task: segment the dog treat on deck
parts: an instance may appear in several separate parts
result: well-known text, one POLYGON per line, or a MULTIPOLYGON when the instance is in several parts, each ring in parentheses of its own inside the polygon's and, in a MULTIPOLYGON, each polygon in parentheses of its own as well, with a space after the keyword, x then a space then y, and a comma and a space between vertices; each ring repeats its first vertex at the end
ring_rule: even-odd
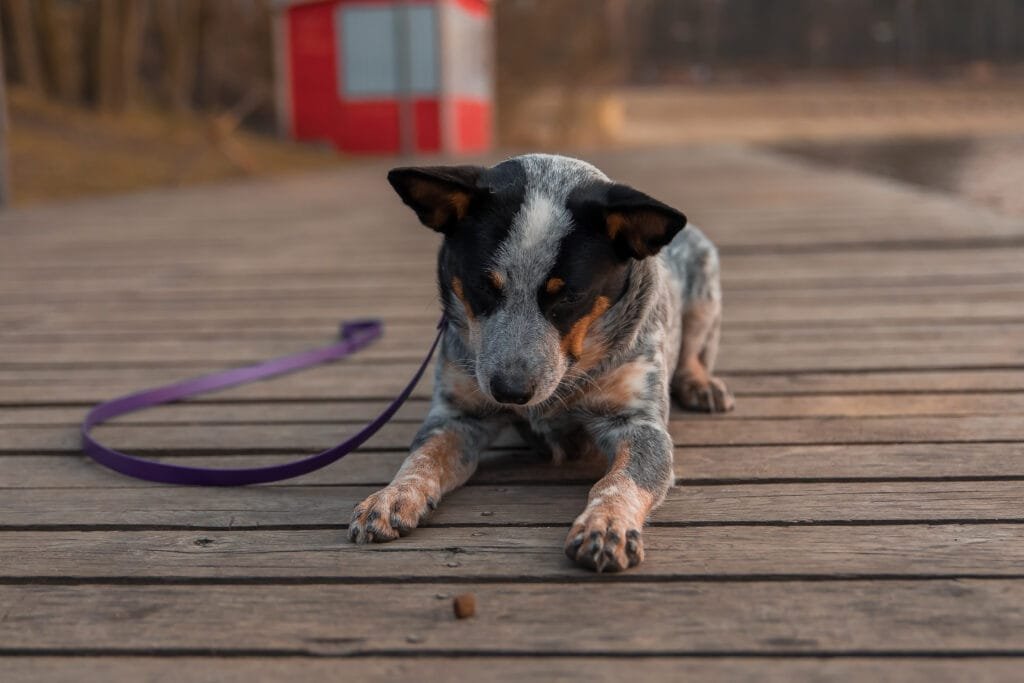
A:
POLYGON ((471 617, 475 615, 476 604, 475 595, 471 593, 457 595, 453 600, 453 608, 456 618, 463 619, 471 617))

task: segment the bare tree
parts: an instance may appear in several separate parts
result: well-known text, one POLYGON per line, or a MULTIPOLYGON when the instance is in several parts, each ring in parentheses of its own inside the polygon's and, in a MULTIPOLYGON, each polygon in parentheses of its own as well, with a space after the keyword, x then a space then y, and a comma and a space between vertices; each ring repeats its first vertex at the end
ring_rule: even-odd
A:
POLYGON ((131 106, 138 100, 139 66, 142 39, 147 15, 148 3, 134 0, 125 0, 121 6, 121 39, 120 48, 121 84, 122 106, 131 106))
POLYGON ((38 44, 42 70, 45 76, 47 92, 52 96, 66 98, 67 94, 66 87, 68 80, 64 74, 68 61, 61 59, 60 40, 59 31, 57 25, 54 0, 36 0, 35 9, 35 24, 38 36, 38 44))
POLYGON ((6 94, 6 80, 3 76, 4 72, 3 45, 2 30, 0 30, 0 210, 9 204, 8 164, 8 128, 6 94))
POLYGON ((173 108, 180 111, 190 108, 196 80, 196 64, 199 47, 199 30, 201 3, 196 0, 157 0, 157 23, 164 58, 163 91, 165 98, 173 108))
POLYGON ((624 5, 613 0, 521 0, 517 2, 500 2, 495 5, 499 29, 498 42, 497 77, 500 138, 516 144, 549 144, 548 138, 584 144, 608 136, 606 121, 615 119, 614 105, 608 97, 609 87, 621 80, 626 62, 624 51, 627 44, 617 34, 626 15, 624 5), (553 96, 555 112, 550 118, 558 130, 542 131, 531 125, 523 125, 526 118, 522 112, 543 95, 553 96))
POLYGON ((118 110, 120 69, 117 61, 118 51, 117 43, 120 37, 120 22, 118 0, 99 0, 98 11, 98 30, 95 80, 97 85, 96 100, 99 107, 106 110, 118 110))
POLYGON ((44 93, 43 75, 40 63, 31 3, 27 0, 5 0, 6 10, 11 22, 11 33, 17 69, 21 83, 35 92, 44 93))
POLYGON ((144 23, 146 3, 135 0, 99 0, 98 52, 96 80, 97 86, 97 102, 100 108, 110 111, 121 111, 136 100, 140 51, 144 23))

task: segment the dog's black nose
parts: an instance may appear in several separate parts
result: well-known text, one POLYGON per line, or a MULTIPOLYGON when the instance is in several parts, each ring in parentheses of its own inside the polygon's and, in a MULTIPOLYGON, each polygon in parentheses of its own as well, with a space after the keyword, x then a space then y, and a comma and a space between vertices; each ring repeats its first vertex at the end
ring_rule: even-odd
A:
POLYGON ((529 384, 499 375, 495 375, 490 382, 490 391, 495 400, 502 403, 508 403, 521 405, 527 403, 533 395, 533 389, 529 384))

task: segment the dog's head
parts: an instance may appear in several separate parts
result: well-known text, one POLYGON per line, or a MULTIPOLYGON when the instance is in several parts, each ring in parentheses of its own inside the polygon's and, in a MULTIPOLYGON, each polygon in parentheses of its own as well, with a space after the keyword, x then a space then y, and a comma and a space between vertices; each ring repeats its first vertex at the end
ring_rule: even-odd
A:
POLYGON ((687 224, 684 214, 630 187, 612 182, 595 167, 578 160, 548 155, 528 155, 507 160, 491 168, 468 166, 396 168, 387 175, 390 183, 423 224, 445 235, 439 258, 439 283, 446 316, 464 330, 464 340, 476 356, 476 378, 482 393, 501 404, 536 405, 550 399, 572 365, 595 363, 602 350, 587 336, 593 325, 622 297, 628 284, 629 262, 654 255, 687 224))

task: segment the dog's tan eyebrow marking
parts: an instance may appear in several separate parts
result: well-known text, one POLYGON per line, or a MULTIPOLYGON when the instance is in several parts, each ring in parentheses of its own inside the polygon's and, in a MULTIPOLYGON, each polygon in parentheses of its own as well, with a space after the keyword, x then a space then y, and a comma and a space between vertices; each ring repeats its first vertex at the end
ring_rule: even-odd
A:
POLYGON ((560 278, 555 277, 548 280, 545 286, 545 289, 548 294, 555 294, 563 288, 565 284, 564 280, 560 278))
POLYGON ((561 344, 562 350, 578 360, 583 354, 583 344, 587 334, 595 321, 609 309, 611 303, 606 296, 599 296, 595 301, 594 306, 588 314, 577 320, 569 331, 563 338, 561 344))
POLYGON ((488 274, 488 277, 490 282, 494 288, 500 290, 504 288, 505 284, 505 278, 500 272, 491 270, 488 274))
POLYGON ((474 314, 465 296, 463 286, 461 279, 457 277, 453 277, 451 281, 451 286, 452 290, 456 296, 462 303, 465 309, 467 316, 470 320, 474 320, 474 314))

